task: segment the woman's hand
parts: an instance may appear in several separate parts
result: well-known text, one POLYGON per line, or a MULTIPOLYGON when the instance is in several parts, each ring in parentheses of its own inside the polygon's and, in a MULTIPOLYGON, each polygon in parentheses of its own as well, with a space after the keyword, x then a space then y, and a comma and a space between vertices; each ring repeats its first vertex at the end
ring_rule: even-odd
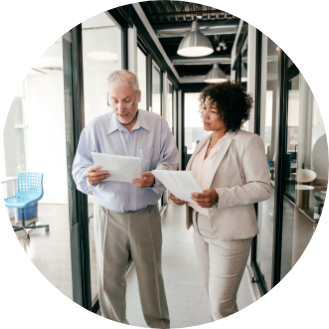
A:
POLYGON ((211 190, 206 190, 202 192, 204 193, 193 193, 192 192, 191 197, 197 204, 203 208, 211 208, 218 200, 218 195, 215 189, 209 189, 211 190))
POLYGON ((187 204, 187 202, 179 199, 176 197, 171 193, 170 196, 171 200, 177 205, 181 206, 182 205, 187 204))

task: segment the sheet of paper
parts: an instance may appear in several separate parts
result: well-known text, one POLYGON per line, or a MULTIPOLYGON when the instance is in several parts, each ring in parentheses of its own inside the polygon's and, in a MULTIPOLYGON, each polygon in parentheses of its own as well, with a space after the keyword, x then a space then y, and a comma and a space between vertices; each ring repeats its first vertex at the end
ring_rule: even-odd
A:
POLYGON ((197 182, 192 172, 190 171, 177 171, 157 170, 151 171, 157 179, 172 193, 178 198, 182 200, 194 203, 196 202, 191 199, 191 193, 201 193, 203 192, 201 188, 197 182))
POLYGON ((107 170, 111 176, 105 179, 104 181, 113 181, 131 183, 132 178, 140 178, 141 170, 141 159, 138 157, 131 157, 99 153, 91 152, 93 158, 94 164, 100 166, 102 170, 107 170))

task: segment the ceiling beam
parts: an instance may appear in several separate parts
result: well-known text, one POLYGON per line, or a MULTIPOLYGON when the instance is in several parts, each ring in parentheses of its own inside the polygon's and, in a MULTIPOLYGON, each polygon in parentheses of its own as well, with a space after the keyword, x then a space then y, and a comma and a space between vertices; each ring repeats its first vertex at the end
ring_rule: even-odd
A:
POLYGON ((174 16, 189 15, 208 14, 226 13, 226 12, 219 10, 209 10, 207 11, 189 11, 179 12, 175 12, 159 13, 147 14, 148 17, 152 17, 167 16, 174 16))
MULTIPOLYGON (((197 83, 204 82, 206 75, 200 75, 198 76, 185 76, 180 78, 180 83, 197 83)), ((229 81, 230 80, 230 76, 226 75, 226 77, 229 81)))
MULTIPOLYGON (((237 26, 230 27, 226 27, 218 28, 214 28, 206 30, 201 30, 203 34, 207 36, 210 35, 216 35, 218 34, 223 35, 232 34, 236 34, 237 30, 237 26)), ((191 30, 180 31, 160 32, 156 32, 156 36, 159 38, 166 38, 185 37, 190 31, 191 30)))
MULTIPOLYGON (((178 22, 176 23, 172 22, 174 23, 162 24, 153 24, 152 27, 155 32, 170 31, 170 30, 183 29, 190 29, 191 27, 191 22, 178 22)), ((203 21, 198 20, 200 29, 215 25, 218 24, 222 24, 219 26, 228 26, 226 25, 233 26, 238 26, 240 21, 240 19, 234 19, 230 20, 217 21, 213 20, 203 21)))
MULTIPOLYGON (((163 48, 164 47, 169 46, 177 46, 181 44, 179 43, 162 43, 163 48)), ((234 40, 230 41, 224 41, 224 43, 229 44, 234 43, 234 40)), ((221 41, 210 41, 212 45, 213 44, 217 44, 221 41)))
POLYGON ((172 59, 172 63, 174 66, 189 65, 203 65, 220 64, 231 64, 231 57, 229 56, 219 56, 217 55, 216 57, 212 57, 194 58, 186 58, 176 59, 172 59))

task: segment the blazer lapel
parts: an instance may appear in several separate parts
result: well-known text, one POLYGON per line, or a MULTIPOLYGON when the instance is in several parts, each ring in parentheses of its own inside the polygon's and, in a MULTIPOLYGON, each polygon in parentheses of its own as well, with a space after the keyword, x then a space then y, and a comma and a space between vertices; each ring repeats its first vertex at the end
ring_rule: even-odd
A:
POLYGON ((214 158, 213 163, 209 176, 208 189, 210 189, 215 175, 220 165, 230 146, 232 141, 232 139, 235 134, 235 133, 228 132, 226 135, 224 140, 217 153, 214 158))
POLYGON ((188 163, 187 168, 186 166, 186 171, 190 171, 191 170, 191 166, 193 161, 197 154, 201 151, 204 146, 212 136, 212 134, 211 134, 199 142, 188 163))

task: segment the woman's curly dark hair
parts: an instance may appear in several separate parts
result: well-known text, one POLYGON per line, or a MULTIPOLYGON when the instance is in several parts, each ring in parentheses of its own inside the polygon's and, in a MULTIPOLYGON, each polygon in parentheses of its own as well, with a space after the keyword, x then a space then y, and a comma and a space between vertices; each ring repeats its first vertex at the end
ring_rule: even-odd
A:
POLYGON ((242 85, 228 81, 227 82, 210 85, 206 87, 202 90, 199 98, 200 102, 200 112, 202 115, 202 109, 207 98, 209 97, 210 101, 216 104, 219 116, 223 120, 228 132, 229 131, 235 132, 240 129, 244 122, 249 119, 253 101, 251 96, 247 94, 246 90, 242 85))

